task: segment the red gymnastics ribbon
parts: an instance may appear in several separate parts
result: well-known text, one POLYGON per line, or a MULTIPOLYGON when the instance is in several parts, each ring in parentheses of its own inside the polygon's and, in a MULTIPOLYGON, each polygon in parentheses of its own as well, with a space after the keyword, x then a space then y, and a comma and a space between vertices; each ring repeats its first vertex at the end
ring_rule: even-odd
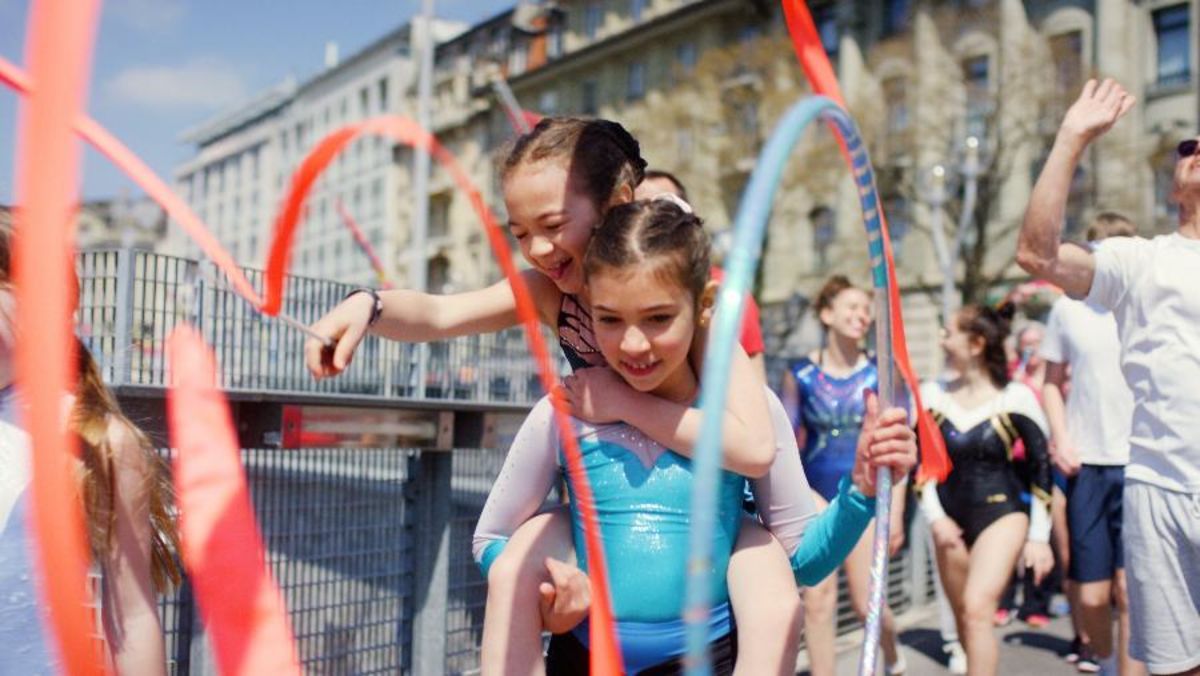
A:
POLYGON ((201 614, 211 636, 220 674, 302 674, 301 668, 283 598, 268 567, 242 467, 236 433, 224 395, 216 387, 216 360, 196 329, 183 324, 172 332, 167 344, 174 382, 167 401, 172 444, 177 450, 174 475, 180 517, 181 549, 201 601, 201 614))
POLYGON ((75 356, 68 288, 73 271, 71 233, 77 192, 80 149, 69 130, 84 102, 99 3, 95 0, 34 0, 31 5, 28 28, 27 60, 40 84, 20 108, 16 195, 22 208, 15 213, 14 253, 16 310, 16 378, 28 404, 26 420, 32 451, 32 520, 40 595, 52 635, 45 643, 54 647, 66 674, 104 674, 103 657, 91 639, 95 626, 86 604, 89 552, 77 483, 78 443, 65 428, 64 394, 73 390, 75 356))
MULTIPOLYGON (((531 295, 512 263, 511 251, 493 216, 469 178, 436 139, 406 118, 395 116, 374 119, 340 129, 326 136, 308 155, 294 176, 283 211, 276 220, 267 268, 265 293, 261 297, 195 213, 133 153, 94 121, 80 114, 73 118, 76 131, 117 165, 174 219, 179 222, 210 259, 228 276, 235 290, 260 311, 270 315, 277 314, 282 304, 283 286, 295 234, 306 197, 318 175, 351 139, 366 133, 385 134, 410 145, 420 144, 445 166, 461 189, 465 191, 485 226, 485 232, 514 293, 519 317, 525 326, 532 351, 538 363, 544 390, 557 393, 556 381, 531 295)), ((552 399, 570 473, 575 485, 584 529, 591 581, 594 592, 591 620, 592 668, 596 674, 621 673, 621 658, 617 646, 603 551, 597 530, 593 498, 584 473, 578 445, 573 436, 565 402, 555 395, 552 399)), ((26 95, 31 92, 30 79, 12 64, 0 58, 0 81, 26 95)))
MULTIPOLYGON (((541 330, 539 315, 528 288, 513 262, 512 253, 496 219, 469 177, 449 152, 433 136, 410 119, 399 116, 384 116, 345 126, 324 137, 305 158, 293 176, 283 209, 276 221, 266 276, 268 301, 281 298, 285 273, 291 248, 307 196, 320 174, 355 138, 365 134, 383 135, 401 143, 423 149, 439 162, 471 204, 482 224, 494 254, 514 294, 518 316, 526 331, 527 340, 536 361, 544 390, 550 392, 556 421, 585 534, 585 546, 593 595, 590 613, 590 633, 591 671, 595 674, 619 674, 624 672, 616 638, 605 559, 599 533, 594 501, 577 441, 570 432, 573 428, 541 330)), ((265 312, 278 311, 278 306, 267 305, 265 312)))
MULTIPOLYGON (((952 467, 942 435, 923 404, 920 394, 919 381, 909 359, 899 288, 896 276, 893 250, 886 218, 881 202, 878 206, 886 261, 888 292, 893 331, 892 351, 894 361, 915 401, 917 413, 917 425, 921 451, 921 459, 916 478, 918 484, 931 480, 944 481, 952 467)), ((827 96, 847 108, 834 72, 806 3, 802 0, 782 0, 783 10, 796 55, 815 93, 827 96)), ((831 125, 842 148, 842 155, 853 173, 855 169, 839 132, 831 125)))
POLYGON ((378 278, 381 288, 388 289, 394 287, 388 279, 380 258, 361 228, 339 198, 335 203, 335 207, 344 224, 360 248, 367 257, 378 278))

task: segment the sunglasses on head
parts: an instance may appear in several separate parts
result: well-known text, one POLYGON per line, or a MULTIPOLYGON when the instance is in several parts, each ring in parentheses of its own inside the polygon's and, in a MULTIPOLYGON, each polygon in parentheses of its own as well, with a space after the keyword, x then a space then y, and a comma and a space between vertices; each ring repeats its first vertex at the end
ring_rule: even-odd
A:
POLYGON ((1180 159, 1194 156, 1197 152, 1200 140, 1196 139, 1188 139, 1179 143, 1177 147, 1177 154, 1180 159))

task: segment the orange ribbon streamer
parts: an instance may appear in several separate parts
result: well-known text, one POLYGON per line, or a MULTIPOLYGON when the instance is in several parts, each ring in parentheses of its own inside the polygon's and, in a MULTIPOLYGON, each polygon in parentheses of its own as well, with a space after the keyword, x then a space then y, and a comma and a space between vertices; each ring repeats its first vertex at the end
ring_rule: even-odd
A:
POLYGON ((235 430, 224 395, 216 386, 216 359, 199 333, 190 326, 180 325, 167 340, 174 383, 167 399, 172 446, 178 450, 173 469, 180 514, 181 553, 196 587, 201 612, 213 643, 221 674, 302 674, 285 604, 268 567, 243 472, 235 430))
MULTIPOLYGON (((917 412, 917 425, 921 451, 921 459, 916 478, 919 483, 931 480, 944 481, 952 467, 941 433, 924 407, 919 390, 919 381, 909 359, 901 302, 890 235, 882 203, 879 208, 888 281, 889 306, 892 317, 893 336, 892 347, 893 359, 915 401, 917 412)), ((825 51, 806 3, 802 0, 782 0, 785 18, 797 57, 815 92, 837 101, 842 107, 847 108, 834 71, 825 51)), ((840 134, 837 134, 843 156, 853 174, 854 168, 840 134)))
MULTIPOLYGON (((282 305, 284 283, 294 239, 308 192, 323 169, 357 135, 369 133, 387 135, 405 144, 423 147, 448 170, 459 188, 465 192, 485 227, 485 233, 514 292, 518 314, 525 328, 546 392, 556 392, 557 383, 547 349, 541 336, 538 315, 528 290, 512 262, 511 251, 487 205, 464 171, 434 137, 410 120, 397 116, 375 118, 331 132, 311 151, 293 177, 284 207, 276 220, 267 265, 264 294, 260 296, 234 262, 191 209, 137 157, 95 121, 76 112, 64 118, 73 122, 76 131, 121 169, 185 229, 207 255, 228 277, 235 290, 264 314, 277 315, 282 305)), ((596 523, 593 496, 587 483, 577 442, 569 432, 571 427, 565 403, 558 395, 552 397, 570 474, 577 487, 577 496, 585 533, 593 595, 591 630, 592 668, 596 674, 622 673, 621 658, 617 644, 603 552, 596 523)), ((0 58, 0 81, 28 96, 32 91, 30 79, 11 63, 0 58)))
POLYGON ((79 147, 69 129, 85 99, 92 43, 100 4, 95 0, 34 0, 30 9, 27 59, 41 86, 21 106, 16 195, 22 207, 15 215, 14 253, 17 309, 16 378, 29 404, 27 423, 31 441, 33 521, 41 593, 52 633, 46 645, 56 645, 63 669, 70 674, 104 674, 103 658, 90 638, 95 627, 86 605, 89 551, 76 481, 77 440, 67 432, 63 417, 63 394, 73 389, 75 359, 68 280, 72 270, 71 227, 78 188, 79 147))
POLYGON ((447 171, 461 192, 466 195, 483 226, 494 254, 513 291, 519 317, 526 330, 527 339, 538 367, 543 388, 550 393, 570 478, 576 489, 576 501, 584 527, 585 545, 593 594, 590 618, 591 669, 594 674, 618 674, 623 672, 612 613, 606 565, 595 512, 595 505, 577 441, 571 433, 572 426, 566 404, 560 393, 548 349, 542 337, 539 316, 528 288, 513 262, 512 254, 496 219, 469 177, 453 157, 434 137, 410 119, 398 115, 373 118, 335 130, 320 141, 303 161, 293 176, 283 209, 276 221, 266 275, 266 313, 277 312, 279 306, 269 304, 281 298, 291 248, 307 196, 320 174, 351 141, 363 134, 379 134, 408 145, 424 149, 447 171))

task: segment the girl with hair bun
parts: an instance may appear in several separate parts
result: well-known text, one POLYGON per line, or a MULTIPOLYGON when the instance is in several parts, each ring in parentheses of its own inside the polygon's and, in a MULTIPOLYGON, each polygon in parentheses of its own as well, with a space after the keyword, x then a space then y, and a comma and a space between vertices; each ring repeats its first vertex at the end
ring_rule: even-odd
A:
MULTIPOLYGON (((814 310, 824 329, 823 347, 793 363, 784 377, 783 398, 794 423, 795 435, 801 449, 801 459, 819 509, 824 508, 836 496, 839 483, 853 469, 859 429, 866 413, 863 391, 878 391, 877 366, 862 347, 871 323, 871 295, 842 275, 834 275, 823 285, 814 302, 814 310)), ((832 575, 805 590, 806 642, 813 676, 833 676, 836 666, 837 575, 832 575)), ((845 561, 846 573, 853 609, 862 618, 866 616, 870 570, 870 556, 873 528, 867 528, 845 561)), ((897 642, 893 613, 885 606, 882 617, 880 645, 887 674, 902 674, 906 667, 897 642)), ((893 554, 903 545, 903 503, 905 491, 898 488, 893 494, 891 533, 893 554)))
MULTIPOLYGON (((701 412, 693 406, 633 389, 609 368, 587 368, 606 364, 596 341, 590 298, 584 283, 584 254, 609 209, 631 202, 647 167, 638 143, 619 123, 596 119, 556 117, 542 119, 531 132, 519 137, 499 165, 509 229, 529 267, 520 273, 530 291, 542 323, 556 331, 563 354, 575 371, 590 370, 585 377, 569 377, 563 382, 575 416, 595 423, 624 422, 678 453, 689 457, 700 436, 701 412)), ((518 324, 515 297, 507 279, 484 289, 451 295, 434 295, 408 290, 356 291, 312 326, 313 332, 337 343, 331 351, 312 338, 306 343, 305 364, 315 377, 332 377, 345 369, 360 341, 368 332, 396 340, 421 342, 501 330, 518 324)), ((569 623, 576 613, 566 612, 544 559, 563 558, 570 547, 570 527, 563 511, 559 510, 532 517, 511 537, 502 560, 489 576, 489 596, 481 655, 485 673, 529 673, 541 658, 540 632, 569 623)), ((774 461, 777 448, 761 378, 740 346, 733 357, 730 386, 723 427, 723 467, 751 478, 765 476, 774 461)), ((761 558, 774 556, 786 572, 784 552, 750 547, 746 528, 730 575, 752 582, 762 581, 761 558)), ((766 598, 760 615, 784 627, 799 611, 799 607, 766 598)), ((699 373, 707 331, 696 331, 688 356, 699 373)))
POLYGON ((1008 336, 1014 309, 1010 302, 998 308, 970 305, 958 310, 944 329, 941 344, 954 379, 947 382, 928 382, 921 387, 924 403, 941 429, 954 468, 943 484, 919 486, 920 505, 931 527, 941 580, 955 614, 970 674, 996 674, 998 649, 993 623, 999 600, 1019 558, 1039 582, 1054 565, 1049 545, 1051 482, 1046 420, 1032 391, 1021 383, 1010 382, 1004 343, 1008 336), (1025 448, 1024 460, 1015 461, 1012 452, 1019 441, 1025 448), (1031 496, 1027 507, 1022 499, 1025 491, 1031 496))

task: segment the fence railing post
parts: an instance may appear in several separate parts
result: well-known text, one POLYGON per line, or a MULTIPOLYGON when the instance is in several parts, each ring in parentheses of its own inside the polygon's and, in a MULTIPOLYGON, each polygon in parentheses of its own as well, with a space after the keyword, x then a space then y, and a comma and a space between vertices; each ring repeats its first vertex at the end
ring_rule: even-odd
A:
POLYGON ((451 482, 453 456, 451 452, 425 450, 411 457, 408 483, 417 490, 413 506, 416 512, 413 520, 415 541, 414 618, 412 624, 412 673, 418 676, 439 676, 446 672, 446 621, 449 586, 449 535, 452 497, 451 482))
POLYGON ((115 385, 131 384, 131 352, 133 348, 132 331, 133 318, 134 280, 135 271, 133 263, 134 251, 128 248, 122 248, 117 253, 117 290, 115 320, 115 337, 114 346, 115 356, 113 377, 115 385))

